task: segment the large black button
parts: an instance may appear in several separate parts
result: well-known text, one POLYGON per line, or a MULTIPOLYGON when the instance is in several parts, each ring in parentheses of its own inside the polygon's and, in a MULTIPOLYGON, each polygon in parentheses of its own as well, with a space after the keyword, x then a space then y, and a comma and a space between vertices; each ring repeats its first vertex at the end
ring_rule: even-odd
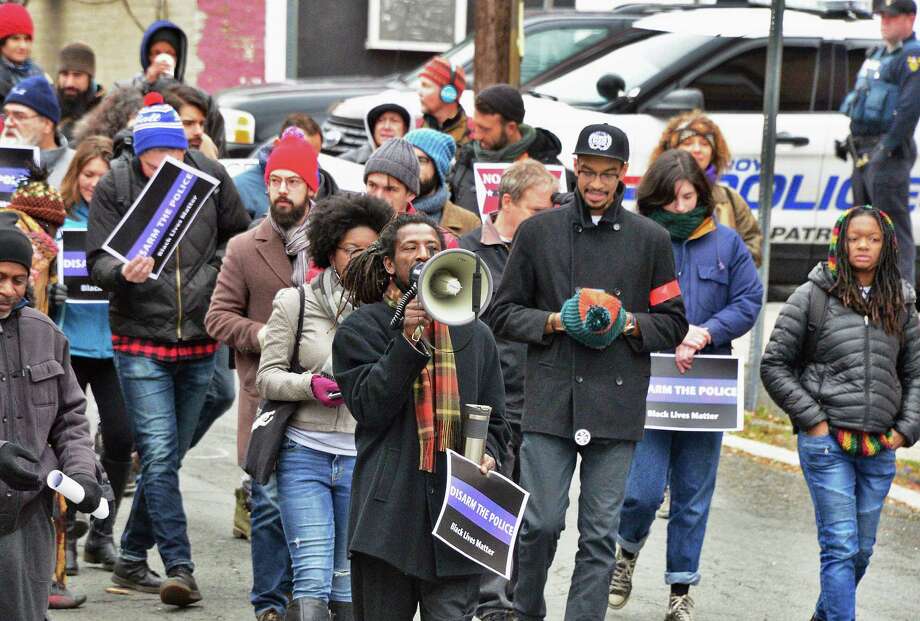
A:
POLYGON ((584 381, 583 377, 579 375, 580 376, 576 376, 575 379, 576 383, 580 384, 584 381))

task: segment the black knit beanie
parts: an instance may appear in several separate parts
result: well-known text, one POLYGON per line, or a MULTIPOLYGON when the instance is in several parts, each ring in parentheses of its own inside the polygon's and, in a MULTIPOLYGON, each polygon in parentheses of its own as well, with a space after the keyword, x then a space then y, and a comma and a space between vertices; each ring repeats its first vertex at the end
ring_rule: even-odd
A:
POLYGON ((500 114, 506 121, 513 121, 520 124, 524 121, 525 111, 523 100, 520 92, 509 84, 500 83, 488 87, 477 94, 476 99, 477 103, 481 102, 486 104, 500 114))
POLYGON ((17 228, 18 216, 15 212, 5 211, 0 213, 0 262, 13 262, 23 265, 27 270, 31 270, 33 249, 30 240, 17 228))

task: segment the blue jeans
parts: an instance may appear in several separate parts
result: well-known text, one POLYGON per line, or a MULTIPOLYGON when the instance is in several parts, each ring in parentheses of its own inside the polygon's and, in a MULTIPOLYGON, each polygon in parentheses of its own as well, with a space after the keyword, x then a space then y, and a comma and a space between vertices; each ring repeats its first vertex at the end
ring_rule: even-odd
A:
POLYGON ((215 354, 215 364, 213 373, 195 432, 190 447, 195 447, 214 423, 219 418, 231 408, 236 397, 236 390, 234 372, 229 366, 230 358, 230 349, 222 343, 215 354))
POLYGON ((141 474, 121 543, 121 558, 136 561, 146 560, 147 550, 156 545, 167 571, 179 566, 193 567, 185 513, 183 507, 178 474, 182 459, 190 446, 214 367, 214 356, 165 364, 150 358, 116 352, 114 359, 141 463, 141 474))
POLYGON ((696 585, 700 582, 699 563, 719 463, 722 433, 654 430, 646 430, 644 438, 637 446, 629 476, 625 499, 620 517, 617 542, 627 552, 638 554, 646 541, 655 518, 655 513, 661 503, 666 485, 670 485, 671 500, 667 531, 667 553, 665 579, 666 584, 681 584, 696 585))
POLYGON ((288 603, 288 595, 292 590, 291 561, 284 533, 278 499, 278 488, 276 476, 272 475, 265 487, 252 480, 251 517, 251 555, 253 574, 253 584, 250 597, 256 616, 270 609, 276 609, 283 617, 288 603))
POLYGON ((577 524, 579 532, 578 548, 567 600, 564 620, 569 621, 603 621, 606 612, 609 582, 615 561, 614 539, 628 473, 635 446, 634 442, 594 440, 585 446, 577 446, 573 440, 546 434, 524 432, 520 454, 521 485, 531 493, 524 516, 518 546, 518 574, 513 596, 514 610, 521 621, 542 620, 546 614, 544 589, 559 537, 565 525, 571 480, 579 453, 581 457, 577 524))
POLYGON ((798 451, 803 474, 813 502, 820 549, 821 592, 814 614, 823 621, 854 621, 856 614, 856 588, 866 571, 873 549, 882 509, 896 471, 895 450, 884 449, 874 457, 854 457, 844 452, 831 435, 809 436, 801 432, 798 437, 798 451))
POLYGON ((351 577, 348 556, 348 520, 352 478, 355 457, 331 454, 311 449, 286 439, 282 443, 276 471, 280 510, 293 570, 293 599, 306 597, 328 601, 351 602, 351 577))

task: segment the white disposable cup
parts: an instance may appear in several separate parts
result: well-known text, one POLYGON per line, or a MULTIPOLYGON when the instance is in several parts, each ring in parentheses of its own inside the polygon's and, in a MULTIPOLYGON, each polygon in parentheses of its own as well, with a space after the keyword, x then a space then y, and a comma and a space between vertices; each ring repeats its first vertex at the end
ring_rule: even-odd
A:
MULTIPOLYGON (((59 470, 53 470, 48 475, 46 480, 49 487, 62 495, 69 500, 77 504, 82 502, 85 496, 85 490, 80 484, 59 470)), ((106 498, 101 498, 99 506, 90 514, 98 519, 104 519, 108 517, 109 513, 109 506, 106 498)))

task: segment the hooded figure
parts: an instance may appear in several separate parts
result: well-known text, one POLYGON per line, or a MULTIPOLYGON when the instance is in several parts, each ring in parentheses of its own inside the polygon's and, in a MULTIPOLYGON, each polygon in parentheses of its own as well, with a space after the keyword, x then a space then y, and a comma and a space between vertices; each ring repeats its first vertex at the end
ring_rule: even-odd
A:
POLYGON ((373 107, 367 114, 365 120, 365 126, 368 142, 343 154, 340 158, 360 164, 365 164, 373 152, 387 139, 403 137, 410 128, 411 117, 408 111, 400 105, 393 103, 386 103, 373 107), (399 123, 395 116, 402 120, 403 126, 401 132, 398 127, 399 123), (377 127, 378 122, 384 125, 377 127), (387 117, 383 116, 390 113, 387 117))
POLYGON ((154 90, 161 91, 174 81, 183 82, 188 49, 187 36, 181 28, 169 20, 157 20, 148 27, 143 36, 140 47, 140 61, 142 72, 134 77, 129 83, 116 84, 116 86, 133 86, 139 88, 144 93, 154 90), (169 44, 175 54, 172 74, 160 75, 151 80, 147 73, 152 62, 151 53, 158 43, 169 44))

